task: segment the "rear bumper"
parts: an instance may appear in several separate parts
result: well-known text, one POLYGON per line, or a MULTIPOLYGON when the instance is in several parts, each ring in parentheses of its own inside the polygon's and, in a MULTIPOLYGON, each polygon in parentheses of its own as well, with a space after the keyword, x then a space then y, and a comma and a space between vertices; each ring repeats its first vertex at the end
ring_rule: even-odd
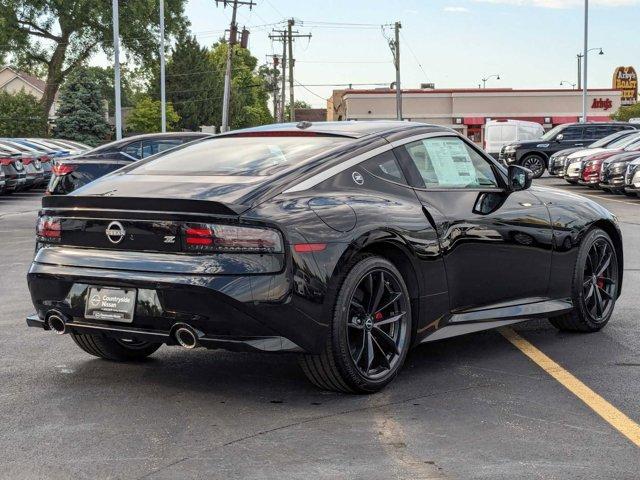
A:
MULTIPOLYGON (((199 346, 212 349, 223 349, 231 351, 276 352, 301 352, 302 349, 284 337, 278 336, 215 336, 206 334, 198 339, 199 346)), ((170 345, 177 345, 171 330, 165 331, 122 326, 91 324, 76 320, 66 321, 66 333, 98 334, 114 338, 129 338, 137 340, 170 345)), ((36 313, 25 318, 27 326, 46 330, 50 330, 45 320, 41 319, 36 313)))
POLYGON ((293 295, 293 282, 287 272, 263 275, 214 275, 144 272, 56 265, 33 262, 28 273, 28 284, 36 314, 27 319, 27 325, 48 329, 45 320, 51 311, 56 310, 66 318, 69 331, 100 334, 118 338, 133 338, 169 344, 176 344, 172 334, 178 324, 186 324, 202 333, 200 343, 207 347, 241 351, 296 352, 318 353, 322 348, 329 327, 304 314, 298 303, 300 299, 293 295), (84 313, 89 287, 104 286, 138 289, 133 323, 126 323, 86 319, 84 313))

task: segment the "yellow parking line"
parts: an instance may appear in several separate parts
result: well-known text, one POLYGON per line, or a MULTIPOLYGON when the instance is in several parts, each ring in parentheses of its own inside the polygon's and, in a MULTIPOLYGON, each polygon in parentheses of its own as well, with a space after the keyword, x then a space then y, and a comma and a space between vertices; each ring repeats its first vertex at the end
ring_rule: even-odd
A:
POLYGON ((507 327, 500 329, 500 333, 517 348, 562 385, 576 396, 601 417, 638 447, 640 447, 640 426, 562 367, 525 339, 518 335, 513 329, 507 327))

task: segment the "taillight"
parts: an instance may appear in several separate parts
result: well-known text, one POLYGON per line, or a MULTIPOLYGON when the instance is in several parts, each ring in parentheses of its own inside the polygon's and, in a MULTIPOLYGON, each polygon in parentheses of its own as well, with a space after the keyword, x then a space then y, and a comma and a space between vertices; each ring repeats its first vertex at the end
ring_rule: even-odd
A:
POLYGON ((275 230, 267 228, 241 227, 228 225, 206 224, 189 224, 184 227, 184 248, 189 251, 218 252, 261 253, 283 253, 283 244, 281 235, 275 230))
POLYGON ((23 165, 28 165, 32 163, 33 159, 34 158, 26 157, 22 157, 22 161, 23 165))
POLYGON ((44 156, 39 157, 39 160, 43 163, 47 163, 51 161, 51 157, 46 155, 42 155, 44 156))
POLYGON ((0 165, 5 166, 11 165, 13 161, 13 159, 11 158, 0 158, 0 165))
POLYGON ((45 242, 56 242, 61 240, 61 223, 59 218, 48 216, 39 217, 36 230, 37 240, 45 242))
POLYGON ((56 175, 61 176, 66 175, 72 172, 76 169, 76 165, 62 164, 54 164, 52 168, 52 173, 56 175))

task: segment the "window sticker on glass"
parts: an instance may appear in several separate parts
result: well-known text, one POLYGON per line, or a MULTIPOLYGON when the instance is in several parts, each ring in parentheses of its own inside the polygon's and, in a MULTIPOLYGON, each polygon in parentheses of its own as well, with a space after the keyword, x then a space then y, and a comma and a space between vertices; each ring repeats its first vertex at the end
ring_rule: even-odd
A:
POLYGON ((432 139, 424 142, 426 149, 440 186, 459 186, 477 183, 476 170, 468 151, 465 147, 464 143, 456 139, 432 139))

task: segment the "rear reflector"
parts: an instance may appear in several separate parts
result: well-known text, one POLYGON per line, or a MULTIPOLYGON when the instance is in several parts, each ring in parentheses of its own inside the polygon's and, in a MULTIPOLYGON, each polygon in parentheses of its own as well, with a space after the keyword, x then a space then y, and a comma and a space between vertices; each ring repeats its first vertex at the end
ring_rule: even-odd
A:
POLYGON ((260 253, 283 253, 283 244, 281 236, 276 230, 266 228, 242 227, 229 225, 209 224, 189 224, 184 227, 184 246, 186 250, 192 251, 215 252, 260 253))
POLYGON ((62 164, 54 164, 52 168, 53 175, 54 174, 60 176, 66 175, 74 171, 76 167, 74 166, 76 165, 62 164))
POLYGON ((56 217, 45 216, 41 216, 38 220, 37 227, 37 238, 39 241, 50 242, 60 241, 61 235, 61 226, 60 219, 56 217))
POLYGON ((326 249, 326 243, 306 243, 304 244, 295 244, 294 247, 295 252, 301 253, 305 253, 322 251, 326 249))

